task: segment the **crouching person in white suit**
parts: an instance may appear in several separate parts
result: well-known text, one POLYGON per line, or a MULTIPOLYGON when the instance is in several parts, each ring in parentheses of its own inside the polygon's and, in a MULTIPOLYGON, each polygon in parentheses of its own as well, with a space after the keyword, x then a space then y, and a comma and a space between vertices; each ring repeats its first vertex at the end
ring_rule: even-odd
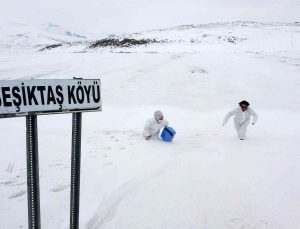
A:
POLYGON ((225 117, 223 122, 223 126, 225 126, 225 125, 232 116, 234 116, 234 125, 237 132, 238 136, 240 140, 244 140, 246 136, 247 128, 250 122, 250 116, 253 116, 252 126, 253 125, 257 122, 258 116, 254 110, 253 110, 249 107, 250 103, 246 101, 242 101, 239 103, 239 107, 229 112, 225 117))
POLYGON ((160 111, 156 111, 154 114, 154 118, 150 119, 147 120, 145 125, 144 127, 143 136, 144 136, 146 140, 150 140, 150 138, 159 138, 159 133, 161 128, 165 127, 168 125, 168 121, 164 119, 163 113, 160 111))

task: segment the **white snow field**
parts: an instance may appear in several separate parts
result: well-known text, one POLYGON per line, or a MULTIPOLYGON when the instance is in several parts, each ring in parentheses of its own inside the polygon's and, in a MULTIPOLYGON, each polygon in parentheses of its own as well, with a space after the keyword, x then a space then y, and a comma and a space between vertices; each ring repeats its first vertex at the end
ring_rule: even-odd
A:
MULTIPOLYGON (((80 228, 89 229, 300 229, 300 28, 298 23, 282 24, 265 24, 249 22, 229 23, 179 27, 126 35, 138 39, 165 39, 173 41, 143 46, 89 49, 86 43, 72 44, 41 52, 41 46, 58 43, 57 39, 36 36, 35 32, 27 33, 26 48, 17 40, 22 38, 13 35, 16 27, 11 25, 11 29, 0 29, 0 79, 35 79, 80 77, 87 78, 100 78, 102 82, 103 112, 83 113, 80 228), (237 138, 231 120, 225 127, 221 126, 224 115, 244 99, 248 100, 259 116, 258 124, 249 127, 247 140, 241 141, 237 138), (167 143, 157 140, 145 141, 141 135, 144 123, 157 109, 161 109, 173 128, 178 132, 173 143, 167 143)), ((64 229, 69 227, 71 132, 71 114, 38 116, 42 229, 64 229)), ((0 227, 4 229, 27 228, 26 154, 25 147, 25 118, 0 119, 0 227)), ((71 42, 66 38, 59 38, 64 42, 71 42)))

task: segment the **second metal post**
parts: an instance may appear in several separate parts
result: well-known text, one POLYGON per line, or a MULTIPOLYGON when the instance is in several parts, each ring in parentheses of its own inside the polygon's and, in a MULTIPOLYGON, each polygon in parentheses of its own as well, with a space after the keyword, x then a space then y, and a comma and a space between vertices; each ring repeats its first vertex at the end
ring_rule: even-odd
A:
POLYGON ((81 162, 80 164, 81 158, 81 129, 82 117, 82 113, 75 113, 71 115, 73 115, 72 122, 72 145, 71 168, 71 185, 70 190, 71 188, 70 210, 70 229, 79 229, 79 217, 80 195, 80 170, 81 162))

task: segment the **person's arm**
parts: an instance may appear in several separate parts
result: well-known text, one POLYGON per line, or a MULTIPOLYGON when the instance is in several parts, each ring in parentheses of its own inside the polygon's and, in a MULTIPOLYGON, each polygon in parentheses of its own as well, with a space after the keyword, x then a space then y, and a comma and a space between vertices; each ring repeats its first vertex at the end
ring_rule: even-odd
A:
POLYGON ((163 124, 165 127, 168 127, 169 123, 166 119, 165 121, 164 119, 163 124))
POLYGON ((225 126, 229 119, 235 114, 236 110, 236 109, 233 110, 227 113, 225 117, 224 118, 222 125, 225 126))
POLYGON ((252 109, 250 109, 250 113, 253 117, 252 125, 253 125, 257 122, 258 118, 258 116, 256 112, 252 109))
POLYGON ((151 138, 150 130, 151 124, 151 120, 147 120, 145 124, 143 134, 147 141, 148 140, 151 138))

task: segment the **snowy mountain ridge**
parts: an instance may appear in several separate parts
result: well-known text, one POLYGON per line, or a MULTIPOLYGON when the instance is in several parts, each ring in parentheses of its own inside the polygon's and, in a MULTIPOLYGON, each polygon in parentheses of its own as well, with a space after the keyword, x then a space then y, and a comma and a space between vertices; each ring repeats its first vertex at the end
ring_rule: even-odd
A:
MULTIPOLYGON (((98 51, 127 52, 187 52, 189 53, 200 52, 205 45, 211 48, 216 48, 221 46, 231 48, 237 47, 238 48, 247 49, 251 48, 260 50, 285 49, 289 47, 289 49, 298 50, 300 47, 299 40, 300 28, 299 23, 270 23, 248 22, 232 22, 228 23, 217 23, 193 25, 183 25, 175 27, 151 30, 138 33, 120 35, 115 37, 119 41, 126 39, 131 39, 139 41, 144 40, 148 40, 148 43, 139 45, 129 45, 122 47, 112 45, 110 48, 99 45, 98 51), (268 41, 272 39, 272 43, 268 41)), ((89 49, 85 49, 85 51, 90 51, 89 49)), ((92 42, 90 43, 94 44, 97 42, 92 42)))
POLYGON ((101 35, 101 40, 95 40, 87 39, 87 36, 67 30, 54 23, 47 23, 38 28, 28 26, 23 24, 12 22, 1 24, 0 29, 1 36, 0 47, 7 48, 20 50, 24 51, 24 47, 33 51, 44 50, 57 50, 66 49, 72 52, 89 52, 91 51, 104 52, 172 52, 175 50, 178 52, 200 52, 203 46, 208 46, 215 47, 221 45, 232 47, 232 45, 237 45, 241 48, 247 46, 257 47, 260 49, 286 48, 287 42, 291 46, 299 46, 298 41, 300 30, 300 24, 296 22, 294 23, 266 23, 256 22, 239 21, 235 22, 213 23, 206 24, 186 25, 157 29, 128 34, 108 34, 107 36, 101 35), (272 37, 278 38, 271 43, 265 41, 272 37))
POLYGON ((45 23, 47 24, 42 24, 41 28, 42 27, 44 31, 54 34, 61 35, 65 35, 71 37, 82 39, 87 39, 87 37, 74 32, 72 32, 68 30, 66 30, 60 27, 59 25, 51 23, 45 23))
POLYGON ((2 21, 0 24, 0 36, 1 34, 0 43, 0 48, 5 49, 11 49, 20 51, 23 50, 37 49, 39 47, 43 47, 46 45, 61 42, 66 42, 83 41, 87 39, 87 37, 78 33, 73 32, 58 25, 51 23, 42 24, 40 27, 31 26, 17 22, 11 21, 2 21))

